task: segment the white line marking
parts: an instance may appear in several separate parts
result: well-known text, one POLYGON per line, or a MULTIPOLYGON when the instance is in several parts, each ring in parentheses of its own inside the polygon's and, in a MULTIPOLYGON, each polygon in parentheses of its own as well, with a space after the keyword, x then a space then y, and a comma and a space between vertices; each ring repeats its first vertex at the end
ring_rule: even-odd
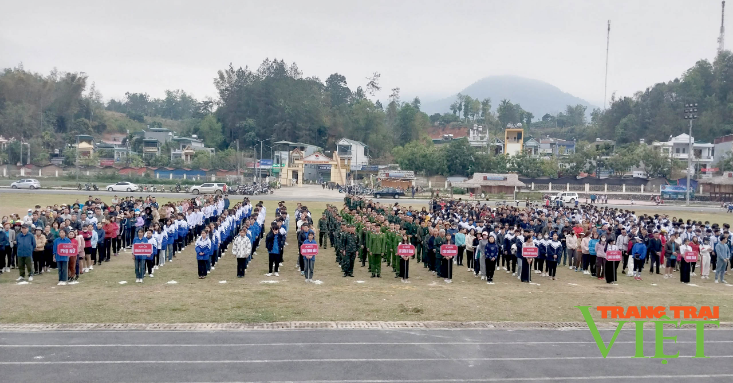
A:
MULTIPOLYGON (((524 362, 528 361, 551 360, 599 360, 620 359, 627 360, 632 359, 647 360, 650 358, 636 358, 632 356, 628 356, 606 357, 598 356, 596 357, 541 357, 537 358, 523 357, 468 358, 407 358, 399 359, 395 358, 355 359, 294 359, 272 360, 165 360, 141 360, 93 361, 88 360, 78 361, 55 361, 35 362, 31 361, 9 362, 0 362, 0 365, 55 365, 78 364, 187 364, 257 364, 280 363, 342 363, 346 362, 353 363, 386 362, 444 362, 501 361, 505 361, 509 362, 516 361, 524 362)), ((718 359, 733 358, 733 355, 721 355, 719 356, 709 356, 705 357, 718 359)), ((680 356, 675 359, 686 358, 694 358, 693 354, 688 356, 680 356)))
MULTIPOLYGON (((401 343, 379 342, 333 342, 315 343, 311 342, 303 343, 259 343, 205 344, 34 344, 0 344, 0 348, 47 348, 60 347, 64 348, 85 347, 258 347, 301 346, 368 346, 375 345, 398 346, 417 346, 436 345, 440 346, 449 345, 465 345, 469 346, 484 345, 540 345, 583 344, 596 345, 596 342, 570 341, 565 342, 541 341, 532 341, 528 342, 421 342, 401 343)), ((706 340, 704 344, 717 343, 733 343, 733 340, 718 341, 712 340, 706 340)), ((635 341, 617 341, 613 344, 635 344, 635 341)), ((696 341, 678 341, 674 344, 696 344, 696 341)), ((646 340, 645 344, 655 344, 654 340, 646 340)))
MULTIPOLYGON (((621 376, 606 376, 552 377, 503 378, 462 379, 435 379, 413 380, 321 380, 300 381, 300 383, 333 383, 337 382, 352 383, 421 383, 444 382, 502 382, 525 381, 547 381, 604 380, 611 380, 654 379, 675 379, 714 378, 733 377, 733 374, 712 374, 710 375, 667 375, 621 376)), ((290 383, 293 381, 268 381, 268 383, 290 383)), ((234 383, 232 382, 217 382, 220 383, 234 383)), ((246 383, 262 383, 264 382, 252 382, 246 383)), ((194 382, 197 383, 209 383, 207 382, 194 382)))

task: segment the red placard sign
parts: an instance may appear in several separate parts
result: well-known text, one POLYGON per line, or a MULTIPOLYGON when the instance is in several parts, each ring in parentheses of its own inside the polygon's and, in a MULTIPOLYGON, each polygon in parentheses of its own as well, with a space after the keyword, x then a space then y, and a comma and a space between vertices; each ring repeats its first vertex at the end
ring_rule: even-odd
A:
POLYGON ((144 243, 135 243, 137 244, 133 244, 133 254, 136 255, 143 255, 148 256, 152 255, 153 251, 153 246, 152 244, 144 243))
POLYGON ((528 246, 530 247, 523 247, 522 250, 522 256, 526 258, 534 258, 538 257, 538 248, 533 246, 528 246))
POLYGON ((697 255, 696 253, 692 251, 685 252, 684 257, 684 258, 686 262, 697 262, 697 255))
POLYGON ((409 244, 399 244, 398 247, 397 252, 399 256, 405 259, 409 258, 415 254, 415 248, 413 245, 409 244))
POLYGON ((317 255, 319 251, 319 247, 318 244, 302 244, 300 248, 301 255, 308 259, 314 258, 312 257, 316 255, 317 255))
POLYGON ((57 245, 57 255, 62 256, 76 256, 78 252, 78 249, 74 244, 70 243, 61 243, 57 245))
POLYGON ((622 254, 621 250, 610 250, 606 252, 606 259, 609 261, 622 261, 622 254))
POLYGON ((458 248, 456 245, 448 244, 443 244, 445 245, 441 245, 440 252, 441 256, 442 256, 446 258, 453 258, 451 257, 457 256, 458 248))

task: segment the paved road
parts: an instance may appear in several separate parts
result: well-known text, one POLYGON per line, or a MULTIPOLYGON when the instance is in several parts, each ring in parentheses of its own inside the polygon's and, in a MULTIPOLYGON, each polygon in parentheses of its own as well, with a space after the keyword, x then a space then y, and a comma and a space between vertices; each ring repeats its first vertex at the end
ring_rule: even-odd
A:
MULTIPOLYGON (((285 200, 303 202, 342 202, 344 198, 344 194, 333 191, 325 191, 316 186, 307 186, 302 188, 283 188, 276 191, 272 194, 252 196, 247 196, 252 200, 285 200)), ((4 188, 0 188, 0 195, 8 193, 17 193, 30 195, 37 194, 60 194, 74 196, 84 202, 89 195, 98 196, 145 196, 149 195, 157 197, 178 198, 182 199, 194 197, 194 194, 187 193, 133 192, 108 192, 103 190, 93 191, 66 189, 42 189, 33 191, 4 188)), ((416 199, 404 198, 398 199, 384 198, 374 200, 384 203, 389 203, 398 202, 403 205, 418 204, 427 204, 427 199, 416 199)), ((239 198, 243 196, 235 196, 239 198)))
MULTIPOLYGON (((664 349, 668 355, 680 351, 680 359, 670 359, 666 365, 659 359, 634 359, 634 331, 622 331, 608 358, 603 360, 588 330, 401 330, 292 330, 216 332, 110 331, 72 332, 0 332, 0 379, 3 383, 20 382, 214 382, 297 381, 362 382, 444 382, 495 381, 500 382, 541 381, 688 382, 733 382, 733 333, 725 330, 706 330, 705 351, 709 359, 694 359, 694 332, 686 330, 666 330, 666 335, 678 335, 677 343, 667 342, 664 349)), ((653 335, 650 330, 646 334, 645 355, 654 355, 653 335)), ((601 332, 607 342, 612 334, 611 330, 601 332)))
MULTIPOLYGON (((342 202, 345 195, 336 191, 323 190, 320 186, 306 185, 301 188, 281 188, 273 194, 266 195, 248 196, 253 200, 280 200, 304 202, 342 202)), ((17 190, 6 188, 0 188, 0 196, 6 193, 39 194, 62 194, 74 196, 84 201, 88 195, 99 196, 145 196, 150 195, 158 197, 177 198, 193 197, 193 194, 179 193, 123 192, 91 191, 67 189, 43 189, 31 191, 27 190, 17 190)), ((708 212, 725 212, 725 210, 715 205, 705 206, 663 205, 657 206, 650 204, 641 204, 633 205, 610 202, 607 206, 611 207, 631 210, 638 209, 658 211, 662 213, 667 213, 681 211, 708 212)), ((401 199, 385 198, 378 199, 372 198, 378 202, 391 204, 395 202, 408 206, 412 205, 421 206, 427 204, 428 200, 424 199, 400 198, 401 199)), ((496 207, 497 201, 488 201, 489 205, 496 207)), ((524 208, 524 202, 520 202, 519 206, 524 208)), ((455 195, 459 199, 462 195, 455 195)))

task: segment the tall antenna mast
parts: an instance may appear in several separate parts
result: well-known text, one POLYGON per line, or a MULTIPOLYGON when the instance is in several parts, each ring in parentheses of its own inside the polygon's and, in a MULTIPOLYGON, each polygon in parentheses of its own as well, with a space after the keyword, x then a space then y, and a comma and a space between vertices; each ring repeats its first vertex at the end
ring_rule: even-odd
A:
POLYGON ((724 37, 725 33, 724 22, 724 15, 725 1, 722 1, 721 21, 720 34, 718 40, 718 53, 722 52, 725 48, 724 45, 724 37))
POLYGON ((608 69, 608 57, 609 53, 610 35, 610 20, 608 20, 607 36, 607 40, 606 61, 605 73, 604 90, 604 111, 606 108, 607 85, 608 69))

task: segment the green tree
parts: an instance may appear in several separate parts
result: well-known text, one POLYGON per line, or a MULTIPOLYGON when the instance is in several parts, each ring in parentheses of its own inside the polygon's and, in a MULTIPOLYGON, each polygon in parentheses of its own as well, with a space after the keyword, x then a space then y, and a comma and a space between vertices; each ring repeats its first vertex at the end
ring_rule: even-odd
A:
POLYGON ((473 155, 474 151, 466 139, 457 139, 452 141, 442 149, 446 160, 447 175, 465 176, 469 176, 472 172, 473 155))

